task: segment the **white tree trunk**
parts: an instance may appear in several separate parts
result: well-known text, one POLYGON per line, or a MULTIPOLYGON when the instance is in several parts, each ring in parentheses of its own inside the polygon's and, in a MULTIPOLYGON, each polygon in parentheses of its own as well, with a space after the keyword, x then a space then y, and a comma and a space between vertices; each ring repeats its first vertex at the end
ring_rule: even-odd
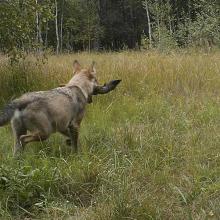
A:
POLYGON ((43 41, 42 37, 41 26, 39 22, 39 41, 41 45, 43 45, 43 41))
POLYGON ((150 48, 152 48, 152 37, 151 22, 149 13, 149 9, 147 0, 145 0, 144 4, 147 15, 148 24, 148 28, 149 40, 150 48))
MULTIPOLYGON (((39 50, 40 52, 42 48, 41 47, 43 43, 42 35, 41 33, 40 18, 38 11, 36 11, 36 32, 37 30, 36 38, 36 42, 38 45, 39 50), (39 44, 40 42, 40 46, 39 44)), ((35 0, 36 4, 37 6, 38 4, 38 0, 35 0)))
POLYGON ((45 48, 49 47, 48 46, 48 20, 46 23, 46 27, 45 40, 45 48))
MULTIPOLYGON (((36 42, 38 45, 39 41, 39 15, 37 9, 36 11, 36 42)), ((38 3, 38 0, 35 1, 37 6, 38 3)))
POLYGON ((169 17, 169 26, 170 36, 174 35, 173 34, 172 25, 172 21, 170 15, 169 17))
POLYGON ((160 11, 158 3, 156 3, 156 15, 157 25, 158 39, 159 44, 161 40, 160 22, 160 18, 161 20, 160 15, 160 11))
POLYGON ((62 2, 62 5, 61 15, 60 26, 60 51, 62 54, 63 42, 63 15, 64 11, 63 13, 64 7, 64 0, 62 2))
POLYGON ((56 32, 56 36, 57 42, 56 51, 57 55, 59 53, 59 49, 60 45, 59 38, 58 23, 58 9, 57 0, 55 0, 55 18, 56 32))

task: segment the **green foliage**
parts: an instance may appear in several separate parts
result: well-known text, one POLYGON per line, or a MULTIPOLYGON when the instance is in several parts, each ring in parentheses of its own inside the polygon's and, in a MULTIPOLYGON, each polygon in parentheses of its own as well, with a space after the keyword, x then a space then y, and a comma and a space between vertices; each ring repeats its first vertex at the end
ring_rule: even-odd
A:
POLYGON ((196 6, 200 9, 198 13, 197 12, 196 20, 192 22, 192 23, 189 28, 190 28, 191 38, 193 43, 195 43, 199 46, 201 46, 205 43, 206 45, 210 47, 213 45, 220 45, 220 40, 219 42, 220 36, 220 20, 219 16, 215 16, 219 14, 220 14, 220 7, 219 7, 215 4, 212 1, 207 4, 206 2, 201 1, 201 3, 196 6))
POLYGON ((10 55, 15 59, 22 54, 17 52, 20 48, 19 52, 23 52, 25 47, 29 46, 29 43, 33 41, 34 33, 33 27, 34 25, 35 5, 31 0, 21 3, 17 0, 15 1, 6 1, 0 4, 0 33, 1 33, 0 37, 0 41, 1 49, 6 52, 10 55))
POLYGON ((166 26, 162 24, 159 28, 160 29, 159 32, 157 27, 155 31, 156 32, 154 36, 157 41, 154 43, 156 48, 157 48, 161 51, 171 50, 177 48, 177 43, 174 37, 166 27, 166 26))
POLYGON ((18 0, 10 0, 8 1, 3 1, 0 5, 0 34, 1 32, 0 39, 0 49, 11 57, 11 62, 17 61, 21 58, 24 57, 26 52, 34 50, 39 47, 36 40, 36 32, 35 28, 36 20, 36 13, 41 13, 43 23, 47 19, 51 18, 51 14, 48 5, 42 5, 36 4, 35 0, 20 1, 18 0))
POLYGON ((177 37, 179 42, 184 45, 189 45, 193 46, 210 48, 215 45, 215 46, 219 46, 220 32, 219 33, 220 27, 220 21, 219 16, 215 16, 220 13, 220 8, 216 1, 208 1, 208 3, 205 1, 198 1, 194 3, 195 10, 195 17, 193 18, 188 17, 181 23, 179 25, 178 32, 177 30, 176 37, 177 37))
POLYGON ((204 47, 208 47, 219 46, 219 40, 220 20, 218 15, 220 10, 218 1, 208 0, 194 1, 190 1, 183 5, 183 2, 176 1, 176 3, 168 1, 153 1, 147 0, 148 5, 150 13, 150 17, 152 28, 152 33, 155 47, 158 47, 163 49, 172 49, 178 45, 186 47, 191 46, 204 47))
POLYGON ((220 21, 219 17, 220 9, 219 1, 215 0, 201 0, 197 1, 193 0, 185 2, 178 0, 174 1, 166 0, 160 0, 156 1, 148 0, 121 0, 117 1, 113 0, 50 0, 42 1, 30 0, 24 1, 18 0, 3 1, 0 5, 0 15, 2 19, 0 21, 0 51, 10 56, 13 61, 17 61, 28 53, 32 52, 40 54, 45 50, 56 50, 61 53, 64 51, 105 50, 116 50, 140 48, 144 38, 145 48, 152 47, 162 50, 167 50, 175 48, 178 46, 183 47, 193 46, 210 48, 219 46, 219 31, 220 21), (150 11, 148 19, 146 10, 150 11), (55 1, 57 4, 57 10, 55 6, 55 1))
MULTIPOLYGON (((22 216, 29 215, 33 217, 36 211, 43 211, 51 202, 62 200, 70 202, 74 206, 83 205, 87 205, 94 192, 93 189, 97 187, 95 166, 93 170, 92 166, 88 167, 88 163, 87 158, 80 158, 80 163, 73 158, 69 158, 67 161, 56 158, 45 158, 41 156, 37 157, 29 157, 22 161, 10 161, 11 167, 3 164, 0 167, 0 182, 1 210, 4 210, 14 216, 22 216)), ((0 216, 4 217, 3 213, 0 210, 0 216)))
POLYGON ((64 30, 64 45, 66 44, 67 49, 75 48, 78 49, 89 50, 93 47, 95 42, 100 38, 102 33, 102 29, 99 23, 99 21, 97 5, 96 1, 86 0, 82 0, 84 1, 68 1, 65 3, 66 7, 65 11, 64 30))

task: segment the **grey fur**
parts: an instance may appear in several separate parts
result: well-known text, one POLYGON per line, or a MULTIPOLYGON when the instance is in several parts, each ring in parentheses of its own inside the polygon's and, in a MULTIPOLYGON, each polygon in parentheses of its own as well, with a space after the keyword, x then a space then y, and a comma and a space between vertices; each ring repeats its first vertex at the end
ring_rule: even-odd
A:
POLYGON ((77 152, 78 143, 79 127, 84 115, 86 106, 89 101, 91 96, 94 95, 107 93, 114 89, 119 82, 112 81, 108 84, 103 86, 98 86, 94 69, 81 69, 78 63, 74 63, 76 66, 75 74, 68 84, 63 87, 59 87, 51 90, 27 93, 16 99, 7 105, 5 107, 0 115, 0 126, 7 124, 11 119, 11 123, 15 139, 14 154, 16 154, 22 150, 27 143, 35 141, 42 141, 47 139, 52 133, 59 132, 68 138, 66 142, 71 145, 73 150, 77 152))
POLYGON ((26 107, 29 103, 29 101, 25 102, 19 102, 16 100, 17 101, 13 101, 7 104, 0 113, 1 114, 0 117, 0 126, 4 126, 5 125, 10 121, 13 116, 16 109, 22 109, 26 107))

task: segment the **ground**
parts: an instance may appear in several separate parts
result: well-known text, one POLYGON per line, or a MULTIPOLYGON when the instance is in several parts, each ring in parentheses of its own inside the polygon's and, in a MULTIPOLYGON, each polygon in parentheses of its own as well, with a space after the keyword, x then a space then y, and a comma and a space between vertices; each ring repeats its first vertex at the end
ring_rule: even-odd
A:
POLYGON ((48 60, 36 61, 32 58, 28 58, 25 62, 11 67, 6 62, 5 58, 1 56, 0 79, 0 100, 2 104, 11 98, 19 95, 26 91, 32 91, 53 88, 68 81, 72 75, 72 63, 76 58, 84 65, 89 65, 94 59, 97 64, 97 77, 101 84, 112 79, 122 79, 121 83, 116 90, 106 95, 94 97, 93 104, 88 106, 86 116, 82 124, 80 136, 80 145, 81 151, 77 154, 72 154, 61 135, 53 135, 48 141, 27 146, 21 158, 15 160, 12 156, 13 136, 9 125, 0 129, 0 219, 9 219, 119 219, 220 219, 220 89, 220 53, 183 52, 164 54, 153 52, 122 52, 118 53, 91 54, 85 53, 55 56, 48 56, 48 60))

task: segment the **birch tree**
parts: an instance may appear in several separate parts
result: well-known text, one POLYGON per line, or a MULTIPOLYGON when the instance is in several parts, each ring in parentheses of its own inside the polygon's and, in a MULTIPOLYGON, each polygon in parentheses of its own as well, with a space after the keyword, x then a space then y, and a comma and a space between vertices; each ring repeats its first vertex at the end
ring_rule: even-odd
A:
POLYGON ((152 35, 151 22, 149 10, 149 7, 148 0, 145 0, 143 3, 143 5, 146 11, 147 15, 148 29, 149 43, 151 49, 152 47, 152 35))
POLYGON ((62 0, 61 12, 60 27, 60 51, 62 54, 63 46, 63 24, 64 10, 64 6, 65 0, 62 0))
POLYGON ((40 5, 38 4, 38 0, 35 0, 36 6, 36 41, 38 50, 41 51, 42 49, 43 42, 41 29, 40 18, 40 12, 39 14, 40 5))
POLYGON ((60 45, 59 36, 58 21, 58 7, 57 0, 55 0, 55 23, 56 37, 57 44, 56 47, 56 54, 60 53, 59 52, 60 45))

